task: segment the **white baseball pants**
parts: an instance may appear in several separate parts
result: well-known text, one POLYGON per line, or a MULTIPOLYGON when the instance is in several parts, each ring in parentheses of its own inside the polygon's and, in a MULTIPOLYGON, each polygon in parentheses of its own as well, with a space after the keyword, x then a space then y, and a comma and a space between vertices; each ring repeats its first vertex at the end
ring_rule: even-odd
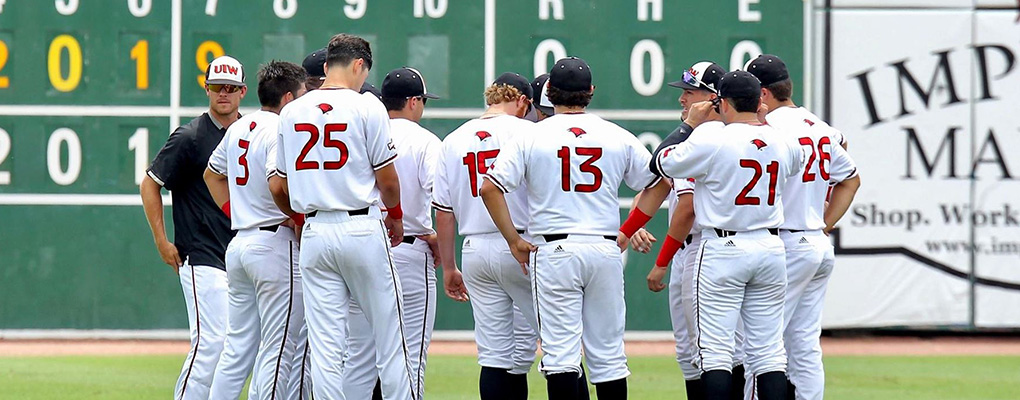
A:
POLYGON ((226 258, 228 281, 229 310, 228 327, 223 353, 218 363, 210 399, 237 400, 250 371, 252 376, 249 399, 296 399, 300 397, 294 389, 302 378, 305 339, 302 335, 304 319, 300 272, 298 268, 298 246, 293 229, 281 226, 276 231, 266 231, 255 228, 239 231, 227 247, 226 258))
POLYGON ((583 346, 590 381, 595 384, 621 379, 630 375, 624 350, 625 313, 623 264, 620 250, 614 241, 598 235, 570 235, 565 239, 546 243, 542 235, 534 238, 538 250, 532 256, 532 281, 541 345, 544 355, 540 365, 541 372, 548 374, 571 372, 580 373, 583 346))
MULTIPOLYGON (((435 262, 427 242, 416 239, 413 244, 403 243, 392 249, 393 258, 400 284, 403 304, 402 312, 413 390, 418 399, 423 399, 424 389, 426 360, 435 320, 436 288, 435 262)), ((375 340, 370 324, 363 310, 357 302, 352 302, 348 322, 349 333, 348 340, 348 359, 346 360, 343 387, 345 397, 349 399, 370 399, 379 374, 376 364, 375 340)))
POLYGON ((690 274, 691 300, 689 308, 697 354, 693 363, 703 372, 714 370, 731 370, 735 363, 736 339, 739 323, 743 321, 745 337, 744 345, 746 354, 744 365, 750 376, 776 371, 785 371, 786 359, 782 336, 783 306, 786 289, 785 254, 781 239, 765 230, 741 232, 733 236, 719 238, 712 228, 702 231, 702 243, 698 252, 698 259, 690 274))
POLYGON ((537 347, 537 333, 533 327, 537 325, 533 303, 530 277, 523 272, 520 265, 512 255, 506 242, 499 232, 466 236, 462 248, 462 259, 463 279, 471 299, 470 303, 475 327, 474 332, 480 366, 508 370, 515 374, 527 373, 533 364, 537 347))
POLYGON ((313 398, 318 400, 345 399, 342 387, 345 372, 344 363, 347 346, 347 325, 349 306, 352 299, 357 301, 369 322, 374 336, 378 375, 381 380, 382 393, 386 399, 405 400, 414 399, 411 383, 401 310, 403 306, 397 277, 383 223, 378 209, 373 207, 367 216, 351 216, 346 212, 332 212, 320 211, 314 216, 308 218, 302 234, 302 249, 299 261, 302 273, 311 360, 313 398))
POLYGON ((207 400, 209 396, 217 363, 221 354, 226 333, 228 302, 227 289, 228 285, 225 271, 209 266, 193 266, 186 258, 183 265, 178 271, 188 315, 191 347, 175 387, 174 398, 184 400, 207 400))
POLYGON ((784 341, 788 355, 787 375, 796 388, 796 400, 822 400, 825 380, 820 342, 822 312, 827 285, 834 266, 834 250, 828 236, 818 230, 793 233, 781 229, 780 234, 785 246, 786 254, 788 286, 786 296, 784 341))
POLYGON ((671 264, 668 292, 670 308, 670 313, 675 342, 676 360, 680 367, 685 380, 700 379, 701 372, 693 365, 693 359, 695 355, 694 346, 688 327, 684 304, 694 298, 683 287, 683 276, 694 265, 700 240, 700 234, 696 234, 694 240, 683 249, 675 254, 671 264))

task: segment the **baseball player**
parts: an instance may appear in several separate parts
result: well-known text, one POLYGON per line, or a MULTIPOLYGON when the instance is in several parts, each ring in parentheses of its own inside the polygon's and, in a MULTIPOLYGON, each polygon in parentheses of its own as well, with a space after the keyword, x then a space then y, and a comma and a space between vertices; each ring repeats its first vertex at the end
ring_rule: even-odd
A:
POLYGON ((548 96, 557 114, 536 124, 529 135, 524 135, 502 147, 493 167, 488 170, 480 194, 493 221, 510 247, 510 251, 531 279, 543 355, 541 369, 546 376, 549 399, 573 399, 577 396, 583 346, 591 378, 600 399, 621 399, 627 396, 626 378, 629 374, 623 347, 625 312, 621 250, 626 248, 628 238, 650 218, 669 191, 669 185, 646 168, 651 155, 632 133, 585 111, 593 95, 591 70, 583 60, 573 57, 558 60, 549 75, 548 96), (518 233, 503 194, 519 188, 526 190, 529 219, 527 233, 537 245, 532 245, 518 233), (644 196, 625 224, 620 228, 617 189, 624 183, 636 190, 655 188, 644 196))
POLYGON ((777 228, 783 223, 782 191, 787 180, 801 172, 802 153, 798 147, 772 127, 760 123, 757 114, 760 104, 760 84, 754 76, 744 71, 728 72, 717 84, 720 99, 714 102, 723 122, 699 124, 710 111, 712 103, 698 103, 688 116, 695 129, 687 141, 666 148, 656 158, 659 170, 671 178, 695 178, 694 205, 697 223, 703 228, 697 263, 691 274, 691 282, 684 287, 692 290, 691 312, 698 354, 693 363, 700 369, 706 399, 729 399, 731 395, 734 338, 738 322, 742 319, 745 329, 746 367, 754 378, 752 382, 762 400, 785 399, 787 391, 781 325, 786 284, 784 252, 777 228))
MULTIPOLYGON (((700 372, 692 363, 695 354, 694 344, 689 335, 683 306, 693 298, 689 292, 683 290, 683 276, 695 263, 697 250, 701 241, 700 227, 696 226, 693 201, 694 179, 678 179, 673 181, 674 195, 670 197, 669 209, 670 221, 668 232, 653 268, 647 278, 649 289, 658 292, 666 288, 662 282, 666 272, 670 270, 669 293, 670 314, 676 343, 676 356, 686 382, 687 398, 692 400, 703 399, 704 395, 700 379, 700 372)), ((716 85, 726 71, 713 62, 702 61, 685 70, 680 81, 670 82, 669 86, 680 88, 683 92, 679 99, 682 110, 682 119, 687 119, 690 108, 695 103, 714 100, 717 96, 716 85)), ((658 154, 662 149, 682 142, 689 137, 694 128, 685 122, 668 135, 653 154, 658 154)), ((733 386, 738 394, 743 391, 742 366, 735 366, 733 386)), ((659 175, 654 159, 650 166, 651 170, 659 175)))
POLYGON ((305 339, 298 336, 304 326, 300 274, 297 268, 297 241, 293 228, 281 225, 289 219, 274 204, 268 185, 267 163, 270 146, 275 146, 279 121, 278 112, 289 102, 304 94, 305 71, 297 64, 274 61, 261 68, 258 74, 258 92, 261 109, 240 119, 228 129, 223 139, 212 153, 204 177, 214 200, 231 218, 231 228, 239 232, 227 247, 226 258, 229 303, 228 326, 223 352, 216 368, 210 399, 237 399, 253 366, 255 366, 249 399, 299 398, 291 395, 290 388, 302 386, 290 378, 300 379, 305 339))
POLYGON ((834 251, 827 234, 848 208, 860 184, 855 163, 840 144, 844 144, 843 135, 806 109, 796 106, 791 99, 792 82, 783 60, 773 55, 762 55, 750 61, 744 68, 762 82, 762 102, 768 106, 767 122, 785 134, 790 135, 804 148, 808 161, 800 178, 789 179, 783 189, 784 222, 780 227, 780 234, 785 246, 788 284, 785 301, 784 341, 788 357, 787 374, 797 399, 819 400, 823 398, 824 386, 824 374, 820 342, 822 310, 827 283, 834 267, 834 251), (835 185, 829 205, 825 205, 828 189, 831 184, 835 185))
POLYGON ((311 359, 313 397, 320 399, 345 399, 342 389, 349 303, 353 299, 360 305, 372 328, 382 393, 388 399, 414 399, 400 312, 402 306, 400 287, 389 247, 398 245, 403 239, 403 214, 400 203, 400 185, 393 162, 396 158, 385 109, 374 95, 359 93, 372 65, 372 56, 369 43, 356 35, 338 34, 331 38, 326 53, 326 79, 321 87, 290 103, 281 111, 277 155, 277 185, 270 184, 274 197, 289 216, 296 212, 308 215, 301 237, 300 263, 311 359), (383 219, 380 206, 386 206, 387 216, 383 219))
MULTIPOLYGON (((471 294, 480 372, 479 387, 481 399, 527 399, 527 375, 534 361, 537 344, 536 322, 528 276, 523 274, 478 197, 483 177, 504 145, 514 139, 514 135, 529 134, 533 124, 523 118, 530 104, 531 87, 526 79, 515 73, 508 72, 499 76, 484 92, 488 108, 481 117, 467 121, 444 139, 436 172, 433 205, 436 210, 436 226, 443 265, 444 286, 449 297, 459 301, 467 301, 467 293, 471 294), (454 255, 455 232, 464 236, 462 251, 464 273, 459 272, 454 255)), ((528 221, 525 191, 519 191, 509 196, 507 201, 516 230, 523 233, 528 221)))
POLYGON ((532 106, 525 118, 526 119, 533 122, 538 122, 546 118, 555 114, 554 108, 549 101, 546 86, 550 74, 542 74, 535 78, 531 83, 532 94, 530 97, 532 106))
POLYGON ((302 63, 302 66, 308 74, 304 84, 306 91, 311 91, 319 88, 325 79, 325 71, 324 66, 326 59, 326 48, 322 48, 314 51, 306 56, 302 63))
MULTIPOLYGON (((426 359, 435 319, 436 291, 435 260, 430 244, 435 243, 430 207, 436 163, 442 143, 432 132, 419 125, 427 100, 439 98, 428 92, 423 75, 411 68, 398 68, 386 74, 381 89, 382 101, 389 114, 392 141, 399 156, 394 163, 400 182, 401 203, 404 208, 403 228, 404 234, 399 245, 392 249, 393 260, 400 283, 403 307, 400 311, 403 318, 411 373, 411 382, 416 398, 423 399, 426 359)), ((375 345, 368 319, 357 302, 352 302, 348 323, 350 333, 348 337, 349 357, 346 361, 343 388, 345 397, 352 399, 367 399, 372 397, 379 375, 376 369, 375 345)))
POLYGON ((224 256, 227 245, 233 236, 228 218, 213 200, 202 177, 210 155, 222 139, 227 128, 240 117, 238 107, 246 92, 242 65, 233 57, 223 56, 212 61, 206 71, 206 93, 209 98, 209 111, 176 129, 153 160, 140 186, 140 192, 145 214, 160 256, 179 276, 188 312, 191 347, 176 385, 174 395, 176 399, 208 399, 214 372, 222 350, 226 328, 228 304, 224 256), (174 243, 168 242, 165 231, 163 202, 160 193, 161 186, 170 191, 173 201, 174 243))

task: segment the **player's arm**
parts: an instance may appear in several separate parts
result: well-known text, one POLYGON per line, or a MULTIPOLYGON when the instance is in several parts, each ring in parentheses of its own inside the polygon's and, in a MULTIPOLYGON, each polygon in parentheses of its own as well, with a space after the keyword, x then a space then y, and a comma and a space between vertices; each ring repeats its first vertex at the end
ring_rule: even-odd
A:
POLYGON ((659 179, 655 184, 645 189, 640 192, 635 205, 627 219, 621 226, 618 239, 618 244, 621 244, 621 251, 626 249, 627 241, 631 237, 651 219, 657 211, 662 203, 669 194, 672 188, 668 181, 664 179, 659 179))
POLYGON ((403 214, 400 203, 400 185, 398 175, 393 163, 397 156, 390 134, 389 118, 384 106, 377 100, 369 100, 366 106, 364 118, 365 125, 363 130, 367 146, 368 158, 374 171, 377 187, 380 191, 381 199, 387 214, 383 221, 388 233, 391 246, 395 247, 400 244, 403 237, 403 225, 402 220, 403 214))
POLYGON ((176 273, 183 264, 176 246, 167 239, 165 228, 163 203, 161 193, 162 186, 172 191, 176 186, 179 170, 184 170, 196 167, 191 165, 190 155, 194 154, 192 141, 179 130, 171 134, 148 168, 139 188, 145 214, 157 249, 163 262, 172 267, 176 273))
POLYGON ((694 222, 693 193, 687 192, 679 195, 674 213, 670 221, 666 237, 658 255, 654 266, 646 279, 650 290, 657 293, 666 287, 663 281, 669 266, 676 253, 684 248, 686 238, 689 234, 694 222))
POLYGON ((492 220, 510 247, 511 251, 515 258, 522 265, 522 269, 526 275, 527 271, 526 267, 530 253, 538 249, 523 239, 517 231, 512 220, 505 198, 504 192, 495 185, 489 176, 485 176, 480 192, 483 202, 492 220))
POLYGON ((394 165, 391 162, 375 171, 376 182, 379 189, 382 202, 386 208, 387 214, 384 222, 388 230, 391 246, 395 247, 400 244, 403 237, 403 226, 402 219, 403 215, 400 203, 400 188, 399 179, 394 165))
POLYGON ((230 207, 229 202, 230 198, 229 193, 229 187, 227 181, 227 176, 218 173, 209 168, 204 171, 203 178, 215 203, 224 211, 229 218, 230 216, 230 207))
POLYGON ((161 186, 149 176, 144 177, 140 186, 140 193, 146 218, 151 230, 154 241, 161 258, 165 263, 173 268, 176 273, 183 264, 175 245, 168 240, 166 235, 164 219, 164 210, 161 193, 161 186))
POLYGON ((439 255, 443 262, 441 266, 443 273, 443 280, 444 290, 447 296, 456 301, 464 302, 469 300, 468 294, 465 286, 455 258, 455 240, 456 219, 455 214, 444 210, 436 209, 435 225, 439 255))
POLYGON ((860 179, 856 165, 844 149, 834 146, 831 151, 830 170, 830 179, 838 182, 832 189, 829 202, 825 209, 823 217, 826 224, 824 232, 829 233, 846 212, 853 200, 860 185, 860 179))

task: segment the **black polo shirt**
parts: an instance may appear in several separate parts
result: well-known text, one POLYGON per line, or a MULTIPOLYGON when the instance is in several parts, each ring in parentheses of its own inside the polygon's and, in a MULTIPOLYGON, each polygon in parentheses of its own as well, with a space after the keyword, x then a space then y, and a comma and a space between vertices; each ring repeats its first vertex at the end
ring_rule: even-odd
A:
POLYGON ((172 210, 174 229, 174 241, 182 261, 187 258, 189 264, 195 266, 211 266, 225 271, 225 250, 234 233, 230 228, 230 221, 213 200, 203 179, 210 155, 223 138, 226 129, 206 113, 182 126, 172 133, 147 170, 147 174, 156 182, 170 191, 173 203, 172 210))
POLYGON ((661 151, 667 147, 681 143, 687 140, 690 136, 694 129, 685 122, 684 122, 666 137, 660 144, 653 153, 653 156, 650 162, 649 168, 654 174, 665 177, 665 175, 660 171, 658 169, 656 161, 658 158, 661 151))

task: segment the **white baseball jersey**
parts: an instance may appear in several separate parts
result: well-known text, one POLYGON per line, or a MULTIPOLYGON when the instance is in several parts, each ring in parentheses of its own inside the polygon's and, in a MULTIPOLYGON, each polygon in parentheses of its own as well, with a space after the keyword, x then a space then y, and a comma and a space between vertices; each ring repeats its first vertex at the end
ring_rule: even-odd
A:
POLYGON ((243 117, 231 125, 226 132, 223 139, 211 154, 208 165, 209 169, 218 174, 227 176, 230 196, 231 229, 238 230, 279 224, 288 218, 277 208, 268 187, 267 176, 267 161, 270 154, 270 148, 275 146, 279 124, 279 116, 272 112, 260 110, 243 117))
POLYGON ((522 135, 501 151, 494 165, 485 176, 505 193, 514 191, 523 183, 527 184, 530 221, 528 232, 533 235, 554 234, 617 235, 620 226, 618 190, 623 182, 636 191, 656 184, 659 178, 649 170, 650 153, 632 133, 593 114, 558 114, 535 124, 530 135, 522 135))
POLYGON ((405 235, 414 236, 430 234, 434 232, 432 223, 430 206, 433 189, 433 179, 442 143, 434 134, 413 121, 405 119, 392 119, 390 123, 392 141, 399 156, 394 162, 400 181, 401 208, 404 212, 403 222, 405 235))
POLYGON ((839 130, 832 127, 818 117, 813 113, 803 107, 781 107, 770 111, 766 116, 766 122, 770 125, 779 129, 795 126, 798 124, 808 124, 814 126, 824 127, 829 129, 829 133, 834 143, 838 144, 842 146, 846 140, 845 136, 839 130))
POLYGON ((817 230, 825 227, 824 216, 824 205, 830 184, 838 183, 857 175, 856 165, 845 149, 836 141, 843 137, 838 131, 818 119, 812 114, 802 108, 783 107, 772 112, 782 111, 783 117, 774 119, 768 118, 769 123, 781 133, 794 140, 801 145, 807 158, 805 166, 800 176, 789 179, 783 189, 783 204, 785 220, 781 228, 795 230, 817 230))
MULTIPOLYGON (((475 119, 468 121, 444 138, 436 172, 433 206, 440 210, 456 213, 459 234, 463 236, 470 235, 498 232, 479 196, 479 191, 482 185, 482 177, 494 163, 502 148, 509 145, 519 135, 530 135, 535 123, 509 115, 503 115, 492 117, 475 119)), ((522 230, 526 228, 529 221, 526 190, 519 190, 506 196, 507 204, 515 227, 522 230)))
POLYGON ((363 209, 379 203, 380 199, 374 172, 392 163, 398 157, 390 138, 389 117, 382 103, 371 93, 361 94, 351 89, 320 89, 308 93, 285 106, 281 113, 278 141, 276 173, 287 178, 292 209, 301 214, 319 210, 349 211, 363 209))
POLYGON ((770 126, 739 123, 724 125, 720 122, 709 122, 697 127, 688 140, 677 145, 664 149, 657 160, 660 170, 670 177, 695 177, 694 203, 697 223, 703 227, 739 231, 748 231, 766 228, 777 228, 783 223, 782 192, 786 181, 800 172, 802 167, 802 152, 793 142, 770 126))

